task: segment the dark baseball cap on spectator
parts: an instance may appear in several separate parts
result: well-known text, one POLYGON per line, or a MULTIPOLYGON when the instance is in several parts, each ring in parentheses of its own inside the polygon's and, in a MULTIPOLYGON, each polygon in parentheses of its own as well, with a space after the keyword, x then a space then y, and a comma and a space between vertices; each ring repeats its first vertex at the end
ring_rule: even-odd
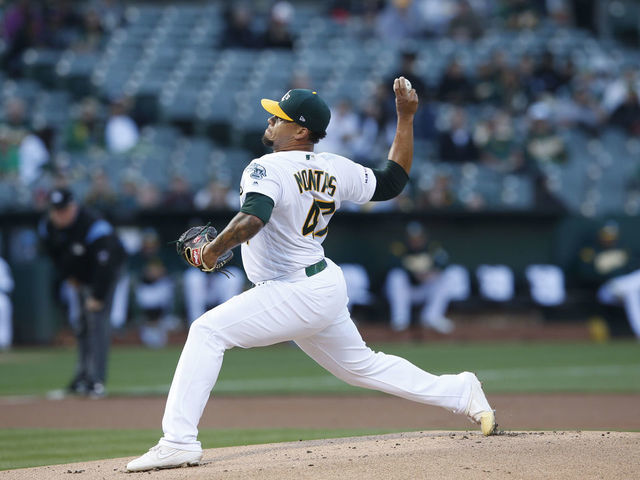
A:
POLYGON ((50 192, 49 197, 49 203, 52 208, 56 209, 60 209, 64 208, 68 205, 73 201, 73 195, 71 191, 65 188, 56 188, 50 192))
POLYGON ((262 99, 261 104, 266 111, 276 116, 285 120, 292 121, 310 130, 315 133, 324 134, 329 123, 331 115, 329 108, 322 98, 314 91, 306 89, 292 89, 287 92, 279 102, 274 100, 262 99))

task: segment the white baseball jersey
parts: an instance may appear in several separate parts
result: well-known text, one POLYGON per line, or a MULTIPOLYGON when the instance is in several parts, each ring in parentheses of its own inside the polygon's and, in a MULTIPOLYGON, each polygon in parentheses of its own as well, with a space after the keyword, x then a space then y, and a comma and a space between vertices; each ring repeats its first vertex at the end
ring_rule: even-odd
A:
POLYGON ((245 169, 241 180, 240 199, 243 205, 248 192, 256 192, 270 197, 275 202, 270 220, 258 234, 242 245, 243 264, 249 280, 254 283, 280 278, 320 261, 325 255, 321 244, 328 233, 328 222, 344 200, 360 204, 368 202, 375 192, 376 180, 372 170, 341 156, 329 153, 319 153, 300 151, 269 153, 251 162, 245 169))

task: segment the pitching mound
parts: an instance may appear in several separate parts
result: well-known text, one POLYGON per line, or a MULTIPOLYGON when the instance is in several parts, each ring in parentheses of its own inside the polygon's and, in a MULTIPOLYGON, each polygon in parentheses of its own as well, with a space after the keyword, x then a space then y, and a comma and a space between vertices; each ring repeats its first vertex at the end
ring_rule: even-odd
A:
POLYGON ((577 479, 634 478, 640 470, 640 433, 560 431, 556 432, 509 432, 486 438, 475 432, 417 432, 388 435, 223 448, 205 451, 202 465, 196 467, 140 473, 126 473, 123 468, 132 457, 0 472, 0 479, 122 479, 150 478, 167 479, 259 479, 263 480, 302 479, 454 479, 494 479, 498 478, 557 479, 577 479))

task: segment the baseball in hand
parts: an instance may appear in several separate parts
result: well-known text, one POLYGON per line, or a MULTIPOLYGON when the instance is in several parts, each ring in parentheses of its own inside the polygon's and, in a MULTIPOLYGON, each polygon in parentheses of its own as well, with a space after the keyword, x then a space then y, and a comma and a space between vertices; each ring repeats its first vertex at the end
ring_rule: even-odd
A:
POLYGON ((410 81, 409 80, 405 78, 404 81, 405 82, 405 86, 408 91, 411 90, 412 86, 410 81))

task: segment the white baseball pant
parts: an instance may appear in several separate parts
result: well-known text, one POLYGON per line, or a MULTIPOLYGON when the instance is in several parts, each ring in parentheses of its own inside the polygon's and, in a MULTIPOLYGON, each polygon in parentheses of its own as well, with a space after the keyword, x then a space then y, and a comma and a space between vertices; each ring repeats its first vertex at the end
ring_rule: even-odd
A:
POLYGON ((464 413, 470 399, 471 387, 462 375, 448 375, 436 376, 424 371, 402 358, 373 351, 364 343, 347 310, 346 286, 341 270, 327 258, 328 268, 308 278, 302 270, 283 280, 266 281, 202 315, 192 324, 175 373, 168 397, 163 420, 164 435, 159 442, 164 445, 186 450, 201 451, 197 427, 211 390, 215 384, 221 367, 225 350, 235 347, 249 348, 293 340, 308 355, 326 369, 349 384, 378 390, 421 403, 443 407, 457 413, 464 413))
POLYGON ((607 304, 623 304, 625 308, 625 312, 630 325, 637 338, 640 338, 640 270, 611 279, 600 288, 598 292, 598 298, 600 302, 607 304))
POLYGON ((418 285, 412 285, 408 272, 401 268, 394 268, 389 272, 385 287, 390 306, 391 318, 390 322, 392 330, 399 331, 406 330, 411 324, 411 309, 413 304, 424 304, 420 317, 422 325, 427 326, 431 323, 445 317, 452 295, 452 289, 450 285, 449 277, 446 270, 418 285))
POLYGON ((7 294, 0 292, 0 350, 9 348, 12 344, 13 337, 12 314, 12 304, 10 298, 7 294))

